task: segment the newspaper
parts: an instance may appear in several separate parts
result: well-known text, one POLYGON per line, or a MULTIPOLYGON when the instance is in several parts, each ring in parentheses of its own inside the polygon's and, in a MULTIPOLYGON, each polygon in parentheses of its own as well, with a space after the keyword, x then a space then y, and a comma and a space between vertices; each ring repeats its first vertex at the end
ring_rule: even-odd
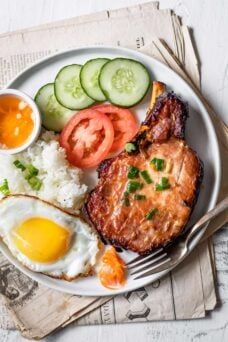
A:
POLYGON ((39 59, 62 49, 67 49, 89 45, 119 45, 135 49, 151 43, 152 39, 157 37, 165 39, 165 40, 179 60, 182 61, 184 57, 180 41, 174 33, 179 30, 180 24, 175 18, 175 14, 171 15, 171 10, 166 10, 158 11, 152 7, 150 11, 147 4, 145 12, 142 5, 139 8, 141 15, 137 15, 135 10, 130 16, 120 17, 111 15, 106 13, 106 19, 100 20, 96 20, 92 14, 93 20, 90 22, 83 22, 81 17, 79 23, 67 25, 61 27, 57 26, 53 28, 50 27, 47 32, 43 29, 17 32, 7 35, 2 35, 1 40, 1 45, 5 48, 1 49, 0 64, 1 73, 0 78, 0 87, 2 87, 22 69, 39 59), (39 39, 42 49, 37 42, 37 37, 39 39))
MULTIPOLYGON (((76 320, 76 324, 101 324, 159 320, 182 319, 204 317, 207 310, 212 310, 216 304, 216 298, 214 280, 213 248, 210 241, 206 241, 194 251, 188 259, 169 275, 158 281, 146 287, 130 293, 112 298, 97 298, 73 296, 56 292, 36 283, 15 269, 4 257, 0 255, 0 291, 2 295, 2 304, 0 304, 0 327, 7 329, 19 328, 24 336, 30 338, 41 338, 62 327, 76 320)), ((194 87, 199 88, 200 80, 197 61, 187 28, 181 25, 177 16, 169 10, 159 10, 156 2, 124 9, 98 13, 68 20, 31 29, 0 36, 1 55, 0 60, 0 85, 3 86, 20 71, 38 59, 60 50, 94 44, 120 45, 136 49, 144 49, 145 53, 152 55, 166 63, 184 76, 194 87), (164 45, 164 40, 168 46, 164 45)))

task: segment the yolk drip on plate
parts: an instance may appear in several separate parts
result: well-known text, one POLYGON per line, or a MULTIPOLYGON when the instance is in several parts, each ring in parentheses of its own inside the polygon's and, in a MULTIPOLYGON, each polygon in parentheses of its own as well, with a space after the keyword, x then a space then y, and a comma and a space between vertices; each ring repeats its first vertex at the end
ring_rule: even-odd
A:
POLYGON ((18 226, 13 229, 12 234, 12 239, 16 248, 29 259, 35 261, 35 262, 46 263, 57 261, 60 257, 64 256, 67 252, 69 250, 72 238, 72 234, 69 230, 62 226, 46 218, 33 217, 23 222, 18 226))
POLYGON ((31 107, 24 101, 20 97, 13 95, 1 95, 0 98, 0 148, 8 149, 15 148, 22 146, 27 141, 31 134, 34 128, 33 112, 31 107))
POLYGON ((98 274, 98 276, 103 286, 107 288, 113 289, 117 289, 124 285, 126 281, 125 274, 125 264, 124 262, 117 253, 114 247, 109 247, 105 252, 101 259, 101 265, 100 270, 98 274))

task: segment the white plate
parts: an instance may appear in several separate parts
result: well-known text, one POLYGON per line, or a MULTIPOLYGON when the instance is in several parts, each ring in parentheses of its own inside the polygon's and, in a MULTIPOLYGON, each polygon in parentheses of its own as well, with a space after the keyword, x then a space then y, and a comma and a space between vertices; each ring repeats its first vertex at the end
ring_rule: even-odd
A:
MULTIPOLYGON (((59 69, 65 65, 75 63, 82 64, 91 58, 104 57, 112 58, 121 56, 138 60, 142 62, 151 73, 152 79, 161 81, 167 84, 170 89, 182 96, 183 99, 189 103, 190 111, 190 116, 187 121, 186 134, 186 138, 190 146, 197 152, 204 164, 204 176, 203 183, 196 207, 191 218, 190 224, 194 222, 209 209, 213 208, 216 202, 220 184, 221 171, 219 150, 216 135, 212 123, 206 110, 201 101, 183 79, 165 65, 150 57, 132 50, 116 47, 99 47, 95 46, 63 52, 45 59, 27 69, 17 76, 8 86, 25 92, 33 97, 39 88, 46 83, 52 82, 59 69)), ((125 286, 117 291, 109 290, 101 286, 97 277, 90 277, 71 282, 53 279, 41 274, 35 273, 25 268, 16 260, 12 256, 8 249, 0 241, 0 249, 10 261, 12 263, 23 272, 35 280, 51 288, 76 295, 103 296, 117 294, 133 290, 146 285, 154 281, 170 271, 168 271, 147 277, 143 279, 135 281, 129 278, 125 286)), ((134 108, 140 121, 144 119, 149 100, 149 93, 146 99, 139 105, 134 108)), ((194 239, 191 245, 191 250, 195 247, 204 232, 205 228, 194 239)), ((129 260, 134 254, 130 252, 123 252, 122 255, 125 260, 129 260)), ((94 172, 90 186, 94 183, 94 172)))

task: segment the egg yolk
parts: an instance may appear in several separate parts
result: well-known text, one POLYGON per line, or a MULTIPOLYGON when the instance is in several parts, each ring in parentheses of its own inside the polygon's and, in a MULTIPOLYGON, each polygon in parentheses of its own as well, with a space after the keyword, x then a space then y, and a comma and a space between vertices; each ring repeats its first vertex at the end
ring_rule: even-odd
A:
POLYGON ((23 222, 12 231, 12 237, 14 244, 19 251, 23 254, 29 259, 36 262, 44 263, 48 263, 56 261, 61 257, 66 254, 70 247, 72 235, 70 231, 64 227, 59 225, 52 221, 48 219, 44 218, 35 217, 27 220, 23 222))
POLYGON ((98 274, 98 276, 103 286, 104 286, 111 289, 116 289, 124 285, 125 281, 126 281, 125 276, 125 264, 124 262, 117 253, 114 247, 109 247, 104 254, 101 259, 101 265, 100 270, 98 274))
POLYGON ((32 108, 25 102, 19 97, 12 95, 1 95, 0 98, 0 148, 5 149, 16 148, 22 146, 27 140, 31 134, 34 128, 33 113, 32 108))

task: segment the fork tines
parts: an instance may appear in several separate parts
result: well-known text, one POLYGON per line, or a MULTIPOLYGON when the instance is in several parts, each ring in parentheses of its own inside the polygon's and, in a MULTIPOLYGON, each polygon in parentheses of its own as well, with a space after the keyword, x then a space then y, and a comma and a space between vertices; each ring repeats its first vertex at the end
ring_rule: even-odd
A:
POLYGON ((170 261, 170 259, 167 255, 167 252, 162 248, 161 248, 148 255, 144 256, 139 256, 135 258, 126 264, 128 270, 133 270, 133 272, 130 272, 130 275, 134 275, 139 274, 139 276, 133 279, 139 279, 148 276, 153 269, 157 267, 166 262, 170 261), (144 271, 148 271, 142 274, 140 273, 144 271))

